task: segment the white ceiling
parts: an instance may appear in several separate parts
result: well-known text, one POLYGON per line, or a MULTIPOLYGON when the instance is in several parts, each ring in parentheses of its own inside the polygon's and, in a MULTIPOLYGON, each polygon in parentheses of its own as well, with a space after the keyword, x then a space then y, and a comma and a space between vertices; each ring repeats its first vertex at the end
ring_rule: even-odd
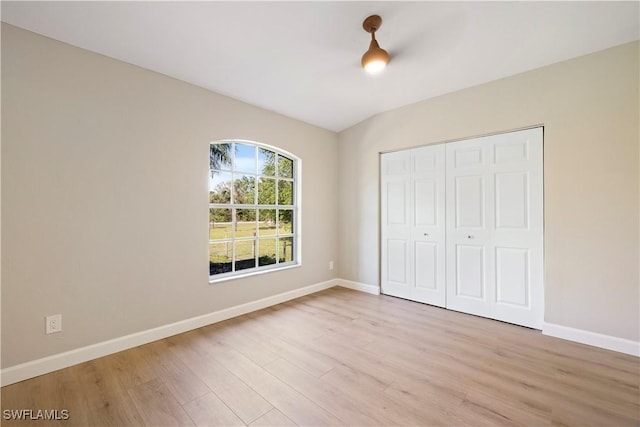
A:
POLYGON ((638 39, 640 31, 640 2, 340 2, 1 2, 3 21, 65 42, 180 79, 211 90, 334 131, 340 131, 375 114, 425 99, 522 72, 638 39), (384 23, 376 35, 380 45, 390 53, 392 60, 383 74, 373 77, 365 74, 360 67, 360 58, 368 47, 370 37, 361 27, 363 19, 371 14, 381 14, 384 23))

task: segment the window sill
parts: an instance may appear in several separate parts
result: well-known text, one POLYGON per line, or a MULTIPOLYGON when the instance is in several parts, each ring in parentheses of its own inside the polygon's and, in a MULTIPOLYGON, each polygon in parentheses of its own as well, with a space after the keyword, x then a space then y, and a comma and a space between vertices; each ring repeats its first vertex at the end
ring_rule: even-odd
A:
POLYGON ((293 263, 280 266, 251 271, 246 273, 224 273, 220 275, 222 277, 210 276, 209 280, 209 284, 215 284, 232 280, 250 277, 267 273, 281 271, 301 267, 301 263, 293 263))

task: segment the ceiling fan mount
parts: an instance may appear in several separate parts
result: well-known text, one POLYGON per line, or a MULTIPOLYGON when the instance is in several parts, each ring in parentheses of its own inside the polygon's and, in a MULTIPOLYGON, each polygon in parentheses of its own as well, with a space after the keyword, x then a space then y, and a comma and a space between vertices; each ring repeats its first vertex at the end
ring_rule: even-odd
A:
POLYGON ((363 23, 363 27, 366 32, 371 33, 377 31, 380 27, 382 23, 382 18, 378 15, 373 15, 366 18, 363 23))

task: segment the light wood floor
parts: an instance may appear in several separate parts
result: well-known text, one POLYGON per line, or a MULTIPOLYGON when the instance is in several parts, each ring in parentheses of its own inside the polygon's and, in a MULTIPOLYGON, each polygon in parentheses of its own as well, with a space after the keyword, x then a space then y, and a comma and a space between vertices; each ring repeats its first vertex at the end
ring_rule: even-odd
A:
MULTIPOLYGON (((70 420, 47 423, 33 420, 32 425, 120 425, 198 425, 202 426, 317 425, 510 425, 637 426, 640 419, 639 389, 640 367, 638 358, 543 336, 537 331, 385 296, 374 296, 338 287, 307 297, 2 388, 2 409, 68 409, 70 420)), ((3 425, 27 426, 31 423, 3 421, 3 425)))

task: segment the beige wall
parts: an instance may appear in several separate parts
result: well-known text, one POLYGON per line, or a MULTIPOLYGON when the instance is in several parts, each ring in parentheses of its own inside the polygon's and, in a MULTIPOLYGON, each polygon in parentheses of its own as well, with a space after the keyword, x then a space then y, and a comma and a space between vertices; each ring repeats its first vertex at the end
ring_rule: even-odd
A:
POLYGON ((336 134, 210 92, 183 82, 2 24, 2 366, 5 367, 199 315, 334 278, 336 273, 328 270, 328 261, 336 260, 337 224, 337 138, 336 134), (208 213, 207 182, 209 141, 225 138, 239 138, 258 141, 284 149, 302 158, 303 212, 303 267, 208 285, 208 213), (44 335, 44 316, 62 313, 64 332, 44 335))
POLYGON ((544 124, 545 252, 545 321, 552 323, 639 341, 639 151, 639 46, 636 42, 515 76, 421 102, 375 116, 339 134, 339 211, 340 219, 339 240, 340 278, 379 285, 379 152, 510 130, 540 124, 544 124))

